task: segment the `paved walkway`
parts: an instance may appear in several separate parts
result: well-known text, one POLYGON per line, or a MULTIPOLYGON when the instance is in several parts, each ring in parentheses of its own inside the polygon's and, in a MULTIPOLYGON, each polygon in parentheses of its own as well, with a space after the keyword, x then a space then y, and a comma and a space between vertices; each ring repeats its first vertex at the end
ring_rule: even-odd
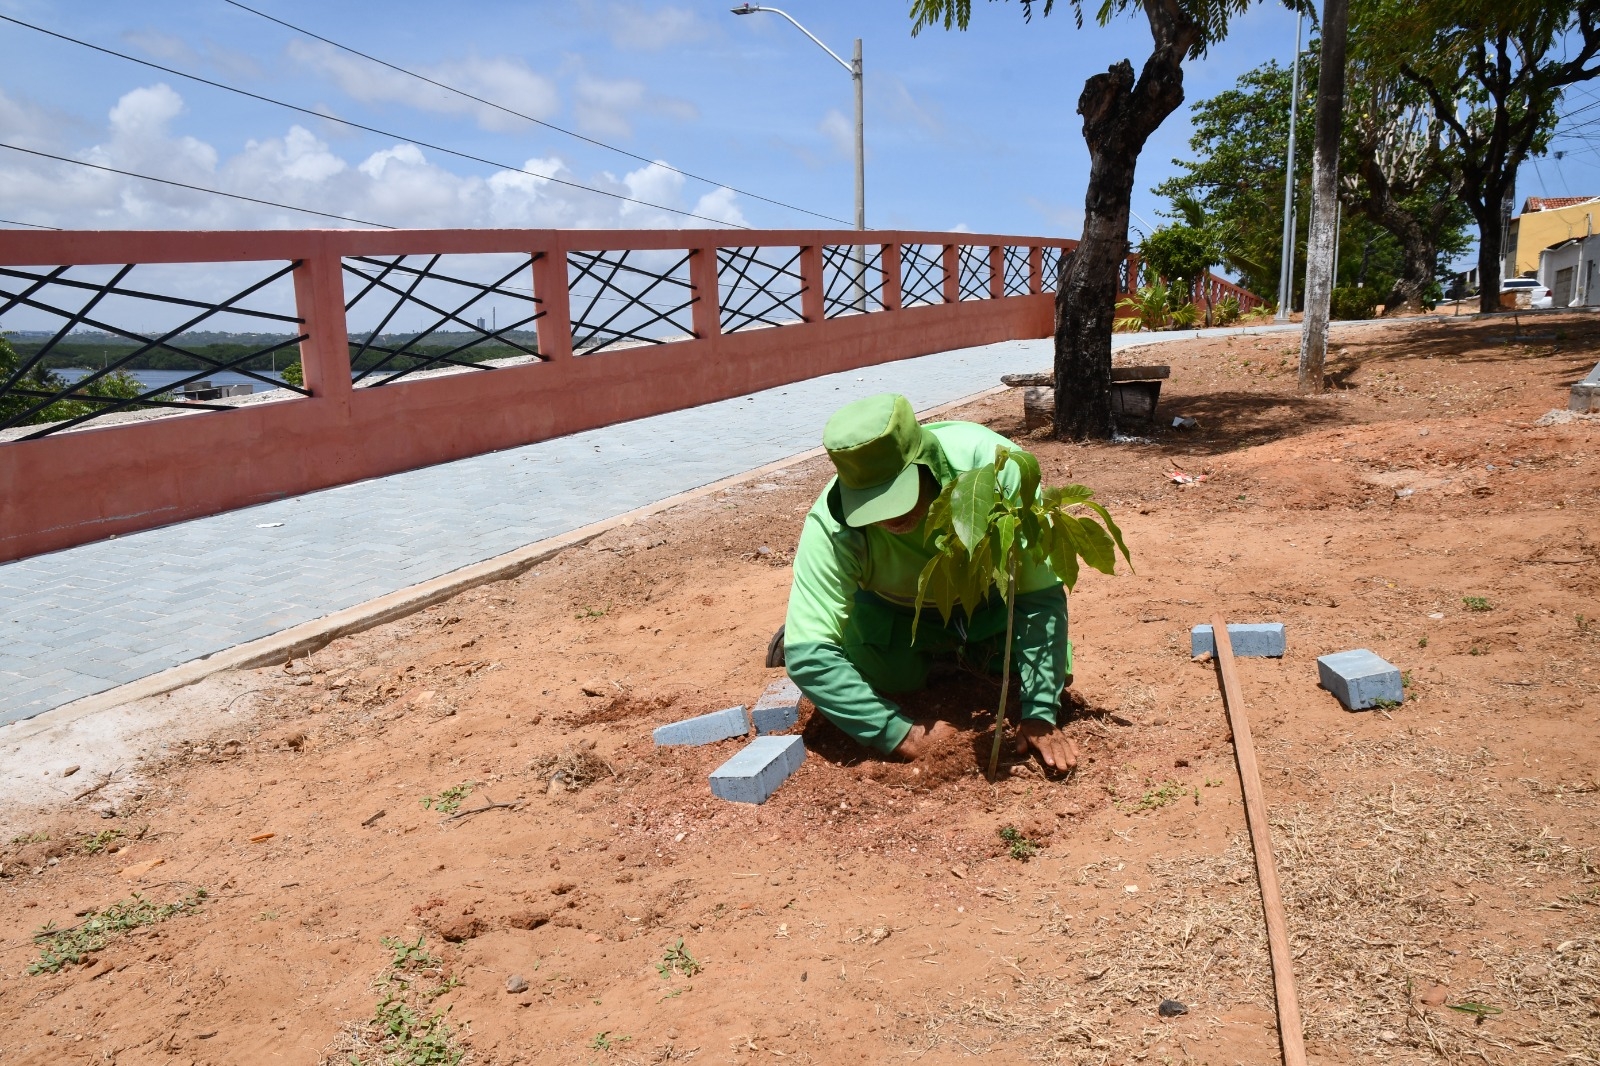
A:
MULTIPOLYGON (((1041 339, 964 349, 818 378, 740 398, 301 496, 0 565, 0 725, 26 719, 55 707, 373 599, 532 543, 813 448, 829 413, 852 398, 884 391, 901 391, 921 411, 995 386, 1002 373, 1040 370, 1051 364, 1050 341, 1041 339)), ((1117 346, 1190 338, 1185 334, 1116 338, 1117 346)))

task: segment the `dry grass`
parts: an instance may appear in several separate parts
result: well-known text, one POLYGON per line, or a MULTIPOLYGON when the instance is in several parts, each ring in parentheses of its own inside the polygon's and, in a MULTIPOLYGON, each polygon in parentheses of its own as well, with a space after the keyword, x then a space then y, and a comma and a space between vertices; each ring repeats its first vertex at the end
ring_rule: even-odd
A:
MULTIPOLYGON (((1354 1061, 1421 1063, 1557 1061, 1600 1064, 1600 882, 1593 857, 1539 826, 1479 773, 1488 761, 1486 753, 1458 754, 1411 737, 1341 746, 1303 767, 1307 777, 1330 786, 1327 800, 1277 811, 1272 827, 1291 931, 1306 1037, 1313 1050, 1354 1061), (1508 943, 1481 935, 1499 907, 1528 930, 1508 943), (1502 1011, 1482 1017, 1450 1008, 1473 1003, 1502 1011), (1430 990, 1445 1002, 1424 1007, 1421 997, 1430 990)), ((974 1051, 1004 1042, 1040 1062, 1106 1063, 1144 1054, 1169 1034, 1152 1027, 1155 1003, 1167 996, 1190 1004, 1198 1021, 1242 1005, 1273 1011, 1260 900, 1247 839, 1239 833, 1221 855, 1154 860, 1138 914, 1120 921, 1074 922, 1045 896, 1046 957, 1071 958, 1063 973, 1017 975, 1012 990, 946 1003, 922 1020, 913 1045, 954 1041, 974 1051)), ((1116 860, 1086 865, 1077 881, 1115 887, 1116 860)))
POLYGON ((616 771, 608 762, 594 752, 594 741, 588 740, 567 746, 560 754, 547 754, 538 756, 529 764, 528 773, 539 780, 547 783, 547 787, 554 791, 580 791, 604 777, 616 777, 616 771))

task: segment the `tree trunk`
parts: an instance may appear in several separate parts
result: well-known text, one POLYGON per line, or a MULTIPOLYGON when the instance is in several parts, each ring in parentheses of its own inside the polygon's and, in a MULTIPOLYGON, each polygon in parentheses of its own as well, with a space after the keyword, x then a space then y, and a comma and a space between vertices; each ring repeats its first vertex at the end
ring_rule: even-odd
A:
POLYGON ((1136 164, 1147 137, 1183 102, 1182 61, 1199 37, 1199 28, 1177 5, 1145 4, 1154 46, 1135 83, 1131 62, 1124 60, 1087 80, 1078 104, 1091 161, 1083 234, 1057 296, 1055 342, 1056 400, 1055 435, 1078 440, 1110 438, 1114 430, 1110 402, 1111 343, 1120 265, 1128 253, 1127 231, 1136 164))
POLYGON ((1324 0, 1313 170, 1313 202, 1306 260, 1307 270, 1299 376, 1299 391, 1322 393, 1337 229, 1337 186, 1340 144, 1342 140, 1348 0, 1324 0))
MULTIPOLYGON (((1493 313, 1499 310, 1500 294, 1503 280, 1500 260, 1504 250, 1501 230, 1502 200, 1509 182, 1502 179, 1496 188, 1485 187, 1481 202, 1470 198, 1468 202, 1480 229, 1479 255, 1480 313, 1493 313)), ((1513 262, 1510 273, 1515 277, 1515 266, 1513 262)))

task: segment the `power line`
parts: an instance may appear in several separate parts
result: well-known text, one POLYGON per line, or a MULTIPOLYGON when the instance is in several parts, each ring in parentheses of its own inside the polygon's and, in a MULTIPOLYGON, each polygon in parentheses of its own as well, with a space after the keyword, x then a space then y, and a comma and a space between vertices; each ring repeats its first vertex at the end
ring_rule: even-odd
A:
POLYGON ((230 5, 364 59, 488 107, 635 160, 660 167, 688 178, 719 187, 728 188, 731 192, 793 211, 849 226, 848 221, 730 186, 643 156, 540 119, 361 51, 249 6, 236 0, 223 0, 230 5))
POLYGON ((45 230, 62 231, 60 227, 49 226, 8 219, 0 218, 0 222, 9 225, 25 227, 45 230))
POLYGON ((385 229, 397 229, 391 226, 362 219, 267 200, 115 168, 1 142, 0 147, 19 152, 106 172, 262 205, 385 229))
POLYGON ((551 182, 647 207, 738 229, 751 228, 687 211, 596 188, 549 175, 538 175, 519 167, 463 152, 283 101, 145 60, 35 25, 0 13, 0 19, 82 47, 166 73, 300 113, 319 120, 334 122, 377 135, 419 145, 428 149, 511 172, 529 174, 551 182))

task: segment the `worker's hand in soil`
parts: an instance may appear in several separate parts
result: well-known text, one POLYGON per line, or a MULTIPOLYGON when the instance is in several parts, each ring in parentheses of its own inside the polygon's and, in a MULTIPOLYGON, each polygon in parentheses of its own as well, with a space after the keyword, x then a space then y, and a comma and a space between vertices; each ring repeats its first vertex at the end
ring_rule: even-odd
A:
POLYGON ((909 760, 915 760, 930 752, 956 733, 956 729, 951 723, 943 721, 935 721, 930 723, 924 722, 915 723, 895 750, 896 755, 909 760))
POLYGON ((1037 751, 1046 765, 1052 769, 1062 772, 1075 769, 1078 763, 1078 750, 1074 742, 1054 724, 1040 719, 1025 719, 1021 724, 1016 736, 1016 751, 1018 755, 1025 755, 1029 747, 1037 751))

